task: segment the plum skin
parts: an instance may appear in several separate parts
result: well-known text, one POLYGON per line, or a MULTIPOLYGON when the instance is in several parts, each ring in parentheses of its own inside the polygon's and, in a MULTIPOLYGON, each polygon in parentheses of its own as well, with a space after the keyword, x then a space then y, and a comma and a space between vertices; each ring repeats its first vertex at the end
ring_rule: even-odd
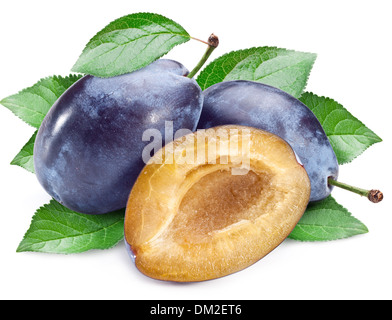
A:
POLYGON ((150 142, 142 142, 143 132, 148 129, 158 129, 164 138, 166 121, 173 121, 173 129, 176 131, 183 128, 195 131, 201 112, 203 97, 201 90, 195 80, 185 77, 190 72, 181 64, 172 60, 161 59, 137 71, 112 78, 100 78, 88 75, 83 77, 73 85, 62 95, 48 112, 37 134, 34 150, 34 161, 37 178, 46 191, 56 200, 71 210, 89 214, 102 214, 117 210, 125 207, 132 186, 145 164, 142 159, 143 148, 150 142))
POLYGON ((233 124, 253 127, 268 131, 279 136, 288 142, 294 150, 305 168, 311 181, 311 192, 310 201, 317 201, 325 198, 331 193, 332 188, 328 183, 328 177, 337 178, 339 169, 336 156, 328 139, 320 123, 312 111, 301 102, 292 96, 281 90, 258 82, 241 80, 227 81, 216 84, 204 90, 204 98, 203 109, 198 126, 199 130, 222 125, 233 124))

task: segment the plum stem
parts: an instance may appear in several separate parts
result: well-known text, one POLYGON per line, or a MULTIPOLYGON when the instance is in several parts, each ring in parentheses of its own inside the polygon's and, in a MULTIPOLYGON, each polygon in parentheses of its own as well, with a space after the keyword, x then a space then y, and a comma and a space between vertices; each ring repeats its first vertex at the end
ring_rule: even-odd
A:
POLYGON ((366 196, 371 202, 376 203, 381 202, 383 199, 383 193, 379 190, 371 189, 373 190, 367 190, 363 189, 343 183, 333 179, 333 178, 329 177, 328 180, 329 185, 332 185, 349 191, 358 194, 362 196, 366 196))
POLYGON ((210 44, 206 41, 193 37, 190 38, 197 41, 198 41, 207 45, 208 45, 210 44))
POLYGON ((188 78, 193 78, 196 74, 198 72, 208 59, 214 50, 218 47, 219 43, 219 40, 217 36, 213 34, 211 34, 207 42, 194 38, 193 39, 200 41, 208 45, 208 47, 206 51, 201 59, 194 69, 188 74, 188 78))

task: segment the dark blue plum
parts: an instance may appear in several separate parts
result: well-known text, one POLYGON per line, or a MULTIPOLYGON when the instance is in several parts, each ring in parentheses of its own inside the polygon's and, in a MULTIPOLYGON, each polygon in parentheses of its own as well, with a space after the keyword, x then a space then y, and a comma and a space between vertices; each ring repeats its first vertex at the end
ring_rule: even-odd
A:
POLYGON ((99 78, 88 75, 79 80, 62 95, 47 114, 37 134, 34 151, 35 170, 39 181, 47 192, 56 200, 69 208, 78 212, 90 214, 101 214, 124 208, 131 189, 145 163, 142 159, 142 151, 149 142, 141 140, 146 129, 157 129, 164 138, 165 130, 165 121, 172 121, 174 132, 180 129, 195 130, 201 113, 203 95, 195 80, 187 78, 188 70, 176 61, 161 59, 135 72, 111 78, 99 78))
POLYGON ((212 86, 204 91, 204 104, 198 128, 203 129, 221 125, 232 124, 255 127, 276 134, 288 142, 294 150, 306 170, 311 181, 311 192, 310 201, 324 200, 331 192, 332 188, 328 183, 329 176, 336 179, 338 175, 338 164, 335 154, 325 133, 320 123, 312 111, 301 102, 285 92, 276 88, 256 82, 239 80, 222 82, 212 86))

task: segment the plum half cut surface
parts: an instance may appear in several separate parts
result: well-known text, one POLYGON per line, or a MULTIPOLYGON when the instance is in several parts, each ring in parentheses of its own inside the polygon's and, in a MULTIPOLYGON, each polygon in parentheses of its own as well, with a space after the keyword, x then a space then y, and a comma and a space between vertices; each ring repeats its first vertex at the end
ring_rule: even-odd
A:
POLYGON ((310 201, 317 201, 325 198, 332 192, 332 187, 328 182, 328 178, 337 179, 339 170, 337 159, 329 140, 319 121, 309 108, 296 98, 281 90, 258 82, 241 80, 235 81, 226 81, 213 85, 205 90, 203 108, 198 127, 202 129, 217 126, 231 124, 249 126, 272 132, 288 142, 295 151, 306 170, 311 182, 311 192, 310 201))
POLYGON ((289 144, 279 137, 271 133, 253 128, 238 126, 222 126, 199 131, 175 140, 156 153, 142 171, 131 192, 126 209, 125 224, 125 239, 137 268, 143 273, 151 278, 179 282, 202 281, 221 277, 241 270, 253 264, 278 246, 290 233, 302 216, 308 204, 310 192, 310 182, 306 171, 298 162, 295 154, 289 144))
POLYGON ((80 79, 63 94, 48 112, 38 132, 34 149, 34 158, 35 170, 39 181, 46 191, 56 200, 68 208, 78 212, 89 214, 101 214, 125 208, 130 191, 145 163, 142 157, 143 151, 148 143, 143 136, 147 130, 155 130, 164 138, 166 122, 171 122, 174 132, 183 128, 194 131, 200 116, 203 98, 201 90, 194 79, 187 78, 188 70, 181 64, 172 60, 161 59, 154 62, 146 67, 131 73, 109 78, 100 78, 87 75, 80 79))

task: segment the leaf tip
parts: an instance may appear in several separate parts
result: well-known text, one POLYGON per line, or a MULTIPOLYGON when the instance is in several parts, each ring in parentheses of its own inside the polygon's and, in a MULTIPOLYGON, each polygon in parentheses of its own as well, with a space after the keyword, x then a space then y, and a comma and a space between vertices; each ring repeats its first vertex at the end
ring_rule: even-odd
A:
POLYGON ((85 72, 81 66, 79 66, 80 62, 79 64, 79 58, 72 67, 71 70, 71 72, 79 73, 84 74, 85 72))
POLYGON ((27 252, 28 250, 27 251, 24 241, 25 243, 26 233, 23 237, 23 238, 20 242, 16 250, 16 254, 17 253, 27 252))

